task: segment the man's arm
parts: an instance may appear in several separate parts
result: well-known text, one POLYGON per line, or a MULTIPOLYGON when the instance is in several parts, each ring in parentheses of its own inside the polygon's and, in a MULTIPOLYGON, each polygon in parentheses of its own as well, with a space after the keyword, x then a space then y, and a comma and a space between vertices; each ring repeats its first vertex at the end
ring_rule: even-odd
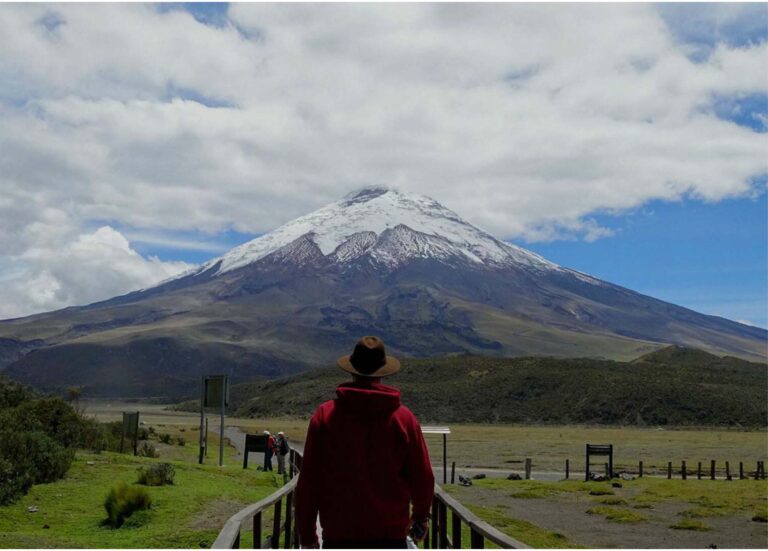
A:
POLYGON ((310 422, 305 443, 302 465, 296 491, 296 520, 300 543, 302 547, 318 547, 316 522, 319 509, 319 491, 318 487, 321 481, 323 456, 322 451, 322 439, 320 435, 319 411, 316 411, 310 422))

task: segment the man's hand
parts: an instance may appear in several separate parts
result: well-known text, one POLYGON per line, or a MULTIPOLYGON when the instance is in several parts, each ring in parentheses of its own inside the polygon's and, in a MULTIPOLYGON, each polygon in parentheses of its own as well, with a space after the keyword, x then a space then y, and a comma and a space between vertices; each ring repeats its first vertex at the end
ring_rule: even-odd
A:
POLYGON ((429 517, 421 520, 414 520, 410 528, 409 533, 414 542, 419 542, 423 540, 426 536, 429 526, 429 517))

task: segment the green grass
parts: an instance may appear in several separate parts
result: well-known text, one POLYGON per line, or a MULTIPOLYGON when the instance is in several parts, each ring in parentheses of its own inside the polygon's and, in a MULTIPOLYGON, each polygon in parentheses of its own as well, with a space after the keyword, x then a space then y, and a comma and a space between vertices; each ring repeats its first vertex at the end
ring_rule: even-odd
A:
POLYGON ((710 527, 701 521, 697 520, 689 519, 682 519, 674 524, 670 525, 670 528, 678 530, 705 531, 711 530, 711 527, 710 527))
POLYGON ((621 498, 617 497, 610 496, 612 497, 606 497, 595 499, 594 501, 599 504, 617 506, 622 505, 627 505, 627 501, 621 498))
MULTIPOLYGON (((573 548, 578 547, 561 534, 543 529, 529 522, 508 517, 500 507, 486 507, 470 505, 468 509, 482 519, 509 536, 529 545, 534 548, 573 548)), ((462 548, 470 548, 468 530, 462 530, 462 548)), ((496 547, 486 543, 486 547, 496 547)))
POLYGON ((89 548, 195 548, 212 543, 225 520, 234 510, 216 519, 211 509, 216 503, 227 502, 231 508, 252 503, 275 491, 281 482, 274 476, 243 469, 232 461, 223 469, 211 464, 201 466, 188 461, 170 461, 176 467, 176 479, 174 485, 148 488, 153 503, 151 510, 143 512, 117 530, 103 526, 106 515, 103 504, 108 491, 118 483, 135 484, 138 467, 166 459, 149 459, 105 452, 100 454, 79 453, 66 478, 54 483, 34 486, 28 494, 16 503, 0 508, 0 548, 84 547, 89 548), (27 506, 38 506, 38 513, 27 513, 27 506))
POLYGON ((603 516, 609 521, 622 523, 639 522, 648 520, 648 517, 639 514, 627 509, 605 506, 597 506, 586 510, 587 514, 599 515, 603 516))
POLYGON ((680 512, 679 515, 688 518, 702 518, 723 516, 727 516, 729 512, 726 508, 704 507, 695 507, 680 512))

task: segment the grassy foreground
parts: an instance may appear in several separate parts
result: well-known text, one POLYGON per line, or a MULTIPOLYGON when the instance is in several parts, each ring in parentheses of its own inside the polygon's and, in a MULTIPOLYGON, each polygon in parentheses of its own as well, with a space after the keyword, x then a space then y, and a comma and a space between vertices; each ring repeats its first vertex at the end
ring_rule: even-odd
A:
MULTIPOLYGON (((277 477, 249 469, 244 471, 234 460, 228 447, 230 456, 222 469, 215 465, 215 455, 209 459, 209 464, 201 466, 187 460, 150 459, 105 452, 98 454, 80 452, 65 479, 53 483, 34 486, 28 494, 16 503, 0 508, 0 548, 197 548, 210 546, 227 518, 239 509, 272 493, 282 483, 277 477), (117 530, 101 525, 106 516, 103 503, 108 490, 119 482, 135 484, 138 467, 160 461, 169 461, 177 471, 174 485, 147 488, 153 503, 150 511, 117 530), (31 506, 38 507, 38 512, 27 512, 31 506)), ((179 448, 180 454, 193 452, 191 447, 179 448)))

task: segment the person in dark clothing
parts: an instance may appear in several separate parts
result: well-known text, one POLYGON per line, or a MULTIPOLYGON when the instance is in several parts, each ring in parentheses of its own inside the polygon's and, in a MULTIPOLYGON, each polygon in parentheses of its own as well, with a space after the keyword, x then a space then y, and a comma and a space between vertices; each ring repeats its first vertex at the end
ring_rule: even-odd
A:
POLYGON ((276 444, 275 438, 272 436, 270 432, 265 430, 264 433, 267 437, 266 447, 264 455, 264 471, 272 471, 272 456, 275 454, 276 444))
POLYGON ((290 451, 290 447, 286 436, 282 431, 277 434, 275 449, 275 454, 278 461, 278 474, 281 475, 285 474, 285 461, 286 457, 290 451))
POLYGON ((381 378, 399 371, 400 364, 394 357, 387 357, 382 341, 376 337, 363 337, 357 344, 352 355, 339 358, 338 365, 353 376, 353 381, 338 386, 336 399, 320 404, 310 421, 296 494, 297 527, 301 546, 309 548, 318 546, 316 521, 319 513, 324 548, 405 548, 409 529, 417 540, 422 538, 427 529, 434 488, 434 478, 427 448, 417 419, 409 409, 401 404, 399 389, 381 384, 381 378))

